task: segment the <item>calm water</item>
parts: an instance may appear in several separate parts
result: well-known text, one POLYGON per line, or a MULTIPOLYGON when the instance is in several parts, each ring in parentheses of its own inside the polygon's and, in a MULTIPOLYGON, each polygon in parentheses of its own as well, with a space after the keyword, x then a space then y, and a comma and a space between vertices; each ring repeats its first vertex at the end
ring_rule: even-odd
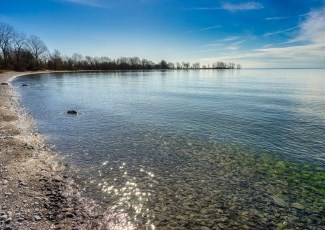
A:
MULTIPOLYGON (((288 185, 279 184, 273 174, 258 173, 256 167, 248 167, 250 157, 263 155, 263 162, 270 165, 274 158, 295 164, 307 164, 323 173, 325 161, 325 70, 239 70, 227 71, 205 70, 198 71, 130 72, 49 74, 17 78, 14 82, 21 94, 22 103, 28 112, 36 119, 38 130, 47 137, 49 143, 54 144, 67 162, 76 167, 82 179, 82 183, 89 195, 100 202, 105 209, 107 226, 112 229, 155 228, 199 229, 204 226, 209 229, 244 226, 274 228, 282 224, 286 227, 322 226, 323 222, 324 200, 318 198, 318 194, 308 194, 309 200, 303 195, 288 191, 288 185), (76 116, 65 114, 70 108, 81 113, 76 116), (269 186, 263 185, 263 181, 275 179, 269 186), (28 83, 29 87, 21 87, 21 83, 28 83), (309 213, 309 208, 319 212, 309 213)), ((315 184, 323 183, 325 177, 315 184)))

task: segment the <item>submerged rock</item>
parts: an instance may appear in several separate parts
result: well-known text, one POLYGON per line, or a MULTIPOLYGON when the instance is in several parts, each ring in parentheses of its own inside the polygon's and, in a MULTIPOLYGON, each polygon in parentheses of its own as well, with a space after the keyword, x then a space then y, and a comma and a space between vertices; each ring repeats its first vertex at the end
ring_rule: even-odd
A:
POLYGON ((79 113, 77 111, 73 110, 69 110, 68 109, 67 114, 77 115, 79 113))
POLYGON ((304 205, 303 205, 299 203, 292 203, 292 205, 291 206, 297 209, 305 209, 304 205))
POLYGON ((287 203, 281 198, 277 196, 272 196, 274 203, 281 207, 287 207, 287 203))

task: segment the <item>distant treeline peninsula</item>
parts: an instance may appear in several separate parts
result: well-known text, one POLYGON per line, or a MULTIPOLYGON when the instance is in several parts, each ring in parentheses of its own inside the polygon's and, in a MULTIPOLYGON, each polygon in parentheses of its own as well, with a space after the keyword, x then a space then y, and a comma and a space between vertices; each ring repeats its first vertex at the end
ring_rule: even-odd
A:
POLYGON ((202 65, 198 62, 194 63, 184 62, 171 63, 163 60, 158 63, 145 59, 141 59, 138 57, 123 57, 115 59, 111 59, 107 57, 97 57, 83 56, 80 54, 76 53, 71 56, 64 56, 57 50, 50 52, 45 44, 38 36, 32 35, 28 37, 25 34, 17 32, 11 25, 0 23, 0 47, 1 51, 0 56, 0 69, 14 70, 19 71, 31 71, 48 69, 51 70, 138 70, 171 69, 240 69, 241 65, 233 63, 216 62, 211 65, 202 65))

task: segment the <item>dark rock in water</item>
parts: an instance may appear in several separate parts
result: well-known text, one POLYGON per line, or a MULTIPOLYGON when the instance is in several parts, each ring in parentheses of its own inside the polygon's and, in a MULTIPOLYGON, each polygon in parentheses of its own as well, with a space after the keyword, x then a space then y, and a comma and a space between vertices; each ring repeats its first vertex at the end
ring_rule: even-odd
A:
POLYGON ((2 85, 8 85, 8 83, 4 82, 2 83, 0 84, 2 85))
POLYGON ((79 113, 77 111, 73 110, 69 110, 68 109, 67 114, 77 115, 79 113))
POLYGON ((30 86, 27 84, 22 84, 23 87, 30 86))

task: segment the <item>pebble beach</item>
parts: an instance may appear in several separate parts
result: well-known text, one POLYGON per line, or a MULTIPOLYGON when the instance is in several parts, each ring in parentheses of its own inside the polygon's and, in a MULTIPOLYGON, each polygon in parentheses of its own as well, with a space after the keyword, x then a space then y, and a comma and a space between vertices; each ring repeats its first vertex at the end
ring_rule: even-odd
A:
MULTIPOLYGON (((96 224, 99 217, 95 212, 95 204, 82 198, 81 191, 68 174, 65 166, 50 149, 46 144, 43 139, 33 128, 33 121, 17 104, 18 95, 10 84, 10 79, 22 73, 15 72, 5 72, 0 75, 0 189, 0 229, 8 230, 13 229, 95 229, 101 227, 96 224)), ((31 72, 25 72, 22 74, 31 74, 31 72)))

